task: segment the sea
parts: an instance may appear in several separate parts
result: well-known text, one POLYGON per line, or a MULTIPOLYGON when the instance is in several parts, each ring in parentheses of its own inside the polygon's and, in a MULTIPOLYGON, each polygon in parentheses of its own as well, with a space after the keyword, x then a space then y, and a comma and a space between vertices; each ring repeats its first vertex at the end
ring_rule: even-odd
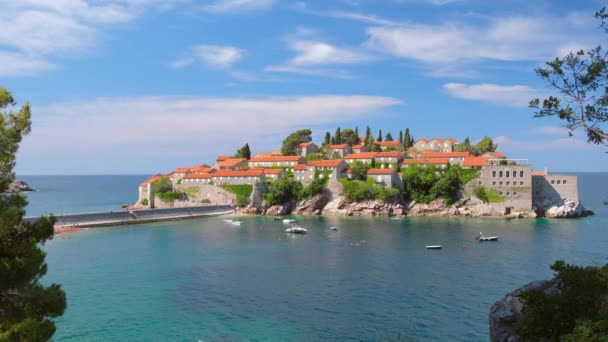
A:
MULTIPOLYGON (((583 206, 596 212, 595 216, 576 219, 545 219, 404 218, 294 217, 300 225, 309 229, 308 235, 285 235, 283 223, 270 217, 245 217, 241 226, 226 225, 220 217, 109 228, 94 228, 78 233, 59 235, 45 244, 48 273, 42 280, 45 284, 58 283, 66 291, 68 305, 64 315, 56 319, 56 332, 52 341, 443 341, 489 341, 488 315, 492 304, 509 292, 529 282, 552 277, 550 266, 558 258, 574 264, 601 265, 608 263, 608 207, 602 203, 608 199, 608 173, 579 173, 579 192, 583 206), (475 242, 478 233, 500 236, 497 242, 475 242), (442 250, 426 250, 425 245, 443 245, 442 250)), ((122 176, 20 176, 38 191, 28 194, 28 215, 120 210, 122 204, 136 202, 138 186, 148 175, 122 176)))

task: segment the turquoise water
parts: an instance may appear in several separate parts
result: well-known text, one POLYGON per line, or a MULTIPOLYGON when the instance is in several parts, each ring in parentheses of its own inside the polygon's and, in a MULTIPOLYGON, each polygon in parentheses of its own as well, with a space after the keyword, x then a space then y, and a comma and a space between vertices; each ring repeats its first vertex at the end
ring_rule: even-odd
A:
POLYGON ((601 265, 608 261, 608 212, 601 203, 607 192, 608 174, 581 174, 581 196, 587 207, 596 210, 598 216, 568 220, 518 220, 411 218, 398 221, 376 218, 298 217, 298 222, 310 230, 306 236, 287 236, 281 223, 265 217, 246 217, 241 227, 226 225, 218 218, 163 223, 117 228, 92 229, 68 236, 59 236, 47 244, 49 271, 45 281, 62 283, 68 297, 68 310, 58 321, 55 341, 364 341, 410 335, 422 341, 488 341, 487 317, 491 304, 509 291, 525 283, 551 276, 549 265, 558 258, 575 263, 601 265), (480 232, 501 237, 497 243, 476 243, 473 238, 480 232), (424 245, 443 244, 444 250, 428 251, 424 245), (328 230, 329 226, 338 226, 338 231, 328 230))

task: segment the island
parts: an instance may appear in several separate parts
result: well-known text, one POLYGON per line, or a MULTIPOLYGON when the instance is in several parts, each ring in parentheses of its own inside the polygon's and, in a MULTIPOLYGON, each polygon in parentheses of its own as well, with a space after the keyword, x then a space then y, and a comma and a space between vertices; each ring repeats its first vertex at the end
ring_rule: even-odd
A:
POLYGON ((195 207, 207 204, 232 204, 240 214, 283 215, 288 214, 311 215, 329 214, 351 216, 461 216, 519 218, 550 217, 561 218, 586 216, 592 214, 579 203, 577 175, 551 174, 546 170, 534 170, 528 159, 513 159, 496 150, 498 146, 487 136, 474 146, 467 137, 462 143, 452 138, 412 139, 408 128, 395 140, 389 132, 383 140, 381 130, 375 140, 368 126, 366 136, 359 136, 358 129, 337 129, 333 136, 327 131, 324 143, 317 145, 312 141, 310 129, 298 130, 284 139, 282 149, 251 155, 248 143, 231 156, 219 156, 213 163, 177 168, 166 174, 156 174, 140 184, 138 200, 130 209, 195 207))

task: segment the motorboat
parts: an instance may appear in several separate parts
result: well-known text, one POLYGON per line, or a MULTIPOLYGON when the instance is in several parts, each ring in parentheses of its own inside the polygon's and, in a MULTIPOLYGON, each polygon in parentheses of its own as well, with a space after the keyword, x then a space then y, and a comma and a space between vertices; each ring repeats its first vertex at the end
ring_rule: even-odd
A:
POLYGON ((426 249, 431 249, 435 250, 438 249, 442 249, 442 246, 440 245, 428 245, 427 244, 426 249))
POLYGON ((497 241, 498 239, 498 237, 496 236, 484 236, 482 232, 480 232, 478 236, 477 235, 476 240, 481 241, 479 242, 486 241, 497 241))
POLYGON ((232 221, 231 224, 237 226, 239 226, 244 222, 240 221, 232 221))
POLYGON ((337 230, 337 227, 333 226, 328 229, 335 231, 337 230))
POLYGON ((307 233, 307 229, 297 226, 293 226, 291 227, 286 229, 285 231, 286 233, 295 234, 305 234, 307 233))
POLYGON ((296 220, 294 219, 283 219, 283 223, 288 224, 296 222, 296 220))
POLYGON ((234 221, 231 219, 223 219, 222 221, 225 223, 231 223, 234 221))

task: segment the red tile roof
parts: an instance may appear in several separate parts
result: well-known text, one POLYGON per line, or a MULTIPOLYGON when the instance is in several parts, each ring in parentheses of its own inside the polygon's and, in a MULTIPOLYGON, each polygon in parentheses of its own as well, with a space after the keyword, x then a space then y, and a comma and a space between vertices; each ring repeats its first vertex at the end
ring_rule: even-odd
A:
POLYGON ((368 170, 368 175, 382 175, 391 174, 395 172, 395 170, 391 169, 382 169, 374 168, 368 170))
POLYGON ((219 167, 234 167, 247 160, 244 158, 229 158, 217 163, 219 167))
POLYGON ((347 174, 352 174, 352 169, 348 168, 343 171, 343 172, 347 174))
POLYGON ((430 141, 428 139, 422 138, 420 139, 419 139, 415 142, 421 141, 425 143, 427 143, 430 141))
POLYGON ((347 147, 349 145, 345 144, 336 144, 332 145, 329 145, 329 148, 332 149, 343 149, 347 147))
POLYGON ((471 156, 470 152, 436 152, 426 151, 422 153, 420 157, 423 158, 463 158, 471 156))
POLYGON ((307 147, 311 145, 313 143, 309 142, 304 142, 299 144, 298 143, 297 147, 307 147))
POLYGON ((458 144, 458 141, 455 139, 451 138, 448 138, 444 140, 450 142, 453 144, 458 144))
POLYGON ((444 141, 444 139, 440 138, 435 138, 431 139, 432 142, 434 140, 440 143, 443 143, 444 141))
POLYGON ((297 164, 294 168, 294 170, 298 170, 302 171, 303 170, 307 170, 307 165, 305 164, 297 164))
POLYGON ((191 168, 187 167, 179 167, 173 172, 178 173, 183 173, 190 172, 191 168))
POLYGON ((216 170, 210 167, 201 167, 199 168, 194 168, 190 171, 194 172, 192 173, 205 174, 211 173, 216 170))
POLYGON ((203 164, 199 164, 193 167, 194 168, 209 168, 210 166, 206 164, 202 163, 203 164))
POLYGON ((548 173, 545 171, 532 171, 531 174, 533 176, 548 176, 548 173))
POLYGON ((376 156, 377 157, 403 157, 403 153, 398 151, 390 151, 388 152, 378 152, 376 156))
POLYGON ((279 156, 283 155, 282 152, 282 150, 278 149, 280 150, 275 150, 271 152, 271 155, 279 156))
POLYGON ((214 174, 198 174, 192 173, 194 174, 189 174, 183 177, 183 179, 211 179, 213 175, 214 174))
POLYGON ((224 160, 232 158, 233 157, 227 156, 218 156, 216 159, 217 162, 224 161, 224 160))
POLYGON ((358 145, 354 145, 353 144, 352 149, 360 149, 364 147, 364 145, 362 144, 356 144, 358 145))
POLYGON ((264 169, 263 172, 265 174, 275 174, 277 175, 285 171, 282 169, 264 169))
POLYGON ((438 165, 449 164, 449 159, 447 158, 428 158, 430 159, 424 158, 419 158, 415 159, 405 159, 402 164, 431 164, 438 165))
POLYGON ((469 157, 465 157, 463 161, 462 166, 468 167, 472 167, 483 166, 487 165, 489 158, 485 157, 475 157, 471 156, 469 157))
POLYGON ((295 162, 299 161, 304 158, 300 156, 270 156, 266 157, 254 157, 249 160, 251 162, 295 162))
POLYGON ((148 184, 155 182, 155 181, 160 179, 163 176, 160 174, 156 174, 140 184, 142 187, 148 184))
POLYGON ((496 152, 487 152, 482 155, 489 155, 495 158, 506 159, 506 155, 502 154, 504 153, 496 152))
POLYGON ((255 177, 259 177, 263 175, 264 171, 263 169, 252 169, 250 170, 243 171, 227 170, 219 170, 213 174, 212 175, 213 178, 220 177, 247 177, 251 176, 255 177))
POLYGON ((337 167, 341 163, 344 161, 340 159, 335 159, 337 160, 320 160, 312 161, 308 162, 307 166, 322 167, 337 167))
POLYGON ((361 142, 365 142, 366 138, 367 137, 359 137, 359 141, 361 142))
POLYGON ((378 152, 362 152, 358 154, 349 154, 344 157, 344 159, 371 159, 376 157, 377 153, 378 152))
POLYGON ((268 152, 261 152, 256 154, 251 158, 264 157, 268 157, 272 156, 272 153, 268 152))
POLYGON ((396 146, 400 145, 400 142, 398 141, 383 141, 379 142, 376 142, 374 143, 380 146, 396 146))

